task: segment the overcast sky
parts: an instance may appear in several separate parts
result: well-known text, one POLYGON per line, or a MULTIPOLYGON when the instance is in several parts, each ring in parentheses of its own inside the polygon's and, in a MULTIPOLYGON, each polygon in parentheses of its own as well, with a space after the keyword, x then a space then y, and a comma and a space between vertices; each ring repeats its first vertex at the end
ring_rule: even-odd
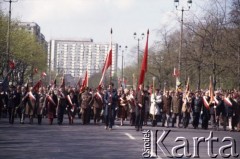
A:
MULTIPOLYGON (((177 16, 180 12, 176 11, 174 4, 174 0, 18 0, 18 2, 12 4, 12 10, 13 18, 16 18, 24 22, 35 22, 39 24, 41 28, 41 32, 45 35, 47 41, 54 39, 72 39, 91 38, 96 42, 110 42, 110 28, 113 27, 113 41, 123 46, 128 45, 128 53, 129 55, 138 42, 133 39, 133 33, 137 32, 139 35, 144 32, 146 34, 148 27, 150 31, 150 45, 159 38, 155 32, 164 25, 169 25, 169 24, 178 26, 180 25, 177 20, 177 16)), ((3 2, 0 0, 2 3, 2 9, 7 13, 9 3, 3 2)), ((194 4, 198 0, 193 0, 193 4, 191 9, 193 12, 198 8, 194 4)), ((185 7, 187 7, 187 0, 180 0, 185 7)), ((144 48, 146 39, 141 42, 141 47, 144 48)), ((186 11, 186 19, 188 13, 186 11)))

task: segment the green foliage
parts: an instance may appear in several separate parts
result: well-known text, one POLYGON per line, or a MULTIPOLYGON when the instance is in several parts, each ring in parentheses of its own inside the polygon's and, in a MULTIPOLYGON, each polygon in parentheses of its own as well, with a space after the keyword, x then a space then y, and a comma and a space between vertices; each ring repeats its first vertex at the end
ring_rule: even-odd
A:
MULTIPOLYGON (((26 31, 19 28, 17 24, 18 22, 14 20, 11 21, 10 40, 10 60, 14 60, 17 65, 16 69, 14 70, 14 74, 15 78, 21 78, 16 80, 21 84, 24 83, 24 79, 28 78, 29 76, 33 75, 33 71, 36 67, 37 68, 39 72, 46 70, 47 57, 47 53, 43 45, 38 42, 34 36, 26 31)), ((0 70, 1 70, 0 74, 0 78, 4 78, 4 70, 6 69, 7 65, 7 55, 6 51, 7 39, 7 34, 8 18, 4 14, 0 12, 0 52, 1 56, 0 61, 1 61, 0 70)))

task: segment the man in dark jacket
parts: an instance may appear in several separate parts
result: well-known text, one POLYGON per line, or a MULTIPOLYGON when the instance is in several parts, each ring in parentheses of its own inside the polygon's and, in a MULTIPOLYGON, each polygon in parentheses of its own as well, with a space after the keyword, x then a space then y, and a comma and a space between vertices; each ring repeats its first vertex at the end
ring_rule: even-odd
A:
POLYGON ((114 85, 112 82, 109 86, 109 87, 104 97, 105 107, 105 129, 113 130, 112 129, 112 128, 114 121, 114 114, 117 103, 118 98, 117 93, 118 92, 114 89, 114 85))

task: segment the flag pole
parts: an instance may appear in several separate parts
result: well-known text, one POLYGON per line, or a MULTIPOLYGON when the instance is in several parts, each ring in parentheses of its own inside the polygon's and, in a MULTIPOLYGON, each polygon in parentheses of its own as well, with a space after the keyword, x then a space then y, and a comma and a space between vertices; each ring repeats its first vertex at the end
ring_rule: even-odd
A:
MULTIPOLYGON (((110 44, 110 50, 112 50, 112 32, 113 34, 112 27, 110 31, 111 36, 110 39, 111 37, 110 41, 111 39, 110 44)), ((110 86, 112 82, 112 64, 110 67, 110 86)))

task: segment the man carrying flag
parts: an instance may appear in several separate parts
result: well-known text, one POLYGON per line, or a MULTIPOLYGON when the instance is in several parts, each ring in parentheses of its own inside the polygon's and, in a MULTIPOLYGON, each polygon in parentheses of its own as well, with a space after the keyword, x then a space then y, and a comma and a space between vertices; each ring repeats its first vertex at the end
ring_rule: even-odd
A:
POLYGON ((136 121, 135 125, 136 131, 142 130, 143 120, 144 119, 145 105, 146 96, 143 89, 144 87, 144 81, 145 73, 147 72, 147 68, 148 50, 148 46, 149 30, 147 32, 147 39, 144 54, 142 61, 141 69, 140 71, 140 75, 138 83, 138 89, 136 94, 136 100, 137 104, 135 114, 136 112, 136 121))

